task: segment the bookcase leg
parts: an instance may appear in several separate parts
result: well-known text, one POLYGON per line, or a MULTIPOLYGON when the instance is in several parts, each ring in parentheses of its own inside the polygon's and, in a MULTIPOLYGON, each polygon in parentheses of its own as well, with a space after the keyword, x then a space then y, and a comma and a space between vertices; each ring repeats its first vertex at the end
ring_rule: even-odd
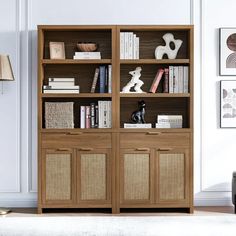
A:
POLYGON ((193 214, 194 212, 194 207, 190 207, 189 209, 188 207, 188 213, 193 214))
POLYGON ((112 207, 112 214, 120 214, 120 208, 118 207, 112 207))
POLYGON ((40 207, 37 208, 37 213, 40 214, 44 213, 43 212, 43 209, 40 207))

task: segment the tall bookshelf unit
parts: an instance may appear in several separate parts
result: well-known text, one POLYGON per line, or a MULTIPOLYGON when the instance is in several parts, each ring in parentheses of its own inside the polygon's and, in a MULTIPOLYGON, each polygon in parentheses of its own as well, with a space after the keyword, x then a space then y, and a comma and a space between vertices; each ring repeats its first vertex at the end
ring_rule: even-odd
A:
POLYGON ((122 208, 183 208, 191 214, 193 210, 193 26, 181 25, 176 26, 152 25, 147 26, 115 25, 90 26, 42 25, 38 27, 38 212, 42 213, 44 209, 53 208, 110 208, 113 213, 119 213, 122 208), (158 68, 171 66, 189 66, 189 84, 188 93, 120 93, 121 89, 130 79, 129 71, 133 70, 138 66, 142 67, 142 74, 141 78, 144 82, 142 89, 148 92, 158 68), (89 104, 101 100, 112 101, 112 128, 100 128, 80 129, 80 106, 89 104), (71 129, 46 129, 45 124, 45 102, 74 102, 74 121, 75 127, 71 129), (74 77, 80 88, 80 94, 44 94, 42 88, 50 77, 74 77), (112 93, 90 93, 95 68, 100 65, 112 65, 112 93), (175 37, 182 40, 183 42, 176 59, 164 59, 156 60, 154 54, 156 46, 165 44, 161 36, 168 32, 173 33, 175 37), (133 32, 140 38, 139 59, 120 59, 120 32, 133 32), (124 123, 129 123, 131 113, 137 109, 138 100, 146 100, 146 111, 145 118, 148 123, 152 123, 152 129, 124 129, 124 123), (72 60, 78 42, 92 42, 98 43, 102 58, 97 60, 72 60), (183 128, 175 129, 159 129, 155 128, 157 114, 182 115, 183 119, 183 128), (49 44, 51 42, 64 42, 65 46, 66 59, 50 59, 49 52, 49 44))

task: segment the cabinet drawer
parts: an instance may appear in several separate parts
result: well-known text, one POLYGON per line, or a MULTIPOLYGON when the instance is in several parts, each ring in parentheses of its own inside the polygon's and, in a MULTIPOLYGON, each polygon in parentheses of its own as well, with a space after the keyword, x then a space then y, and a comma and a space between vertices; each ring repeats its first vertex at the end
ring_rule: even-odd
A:
POLYGON ((81 133, 83 132, 77 133, 58 133, 54 132, 56 133, 47 133, 42 134, 42 148, 55 148, 59 146, 61 147, 65 147, 70 148, 68 147, 74 148, 78 148, 80 147, 87 148, 91 147, 96 148, 96 147, 103 148, 111 148, 111 134, 109 133, 99 133, 101 134, 95 133, 81 133))
POLYGON ((148 132, 144 133, 124 133, 120 134, 120 144, 121 148, 130 148, 137 147, 142 148, 151 147, 155 148, 159 147, 170 147, 168 146, 175 147, 188 147, 190 144, 190 134, 188 133, 161 133, 151 132, 148 132))

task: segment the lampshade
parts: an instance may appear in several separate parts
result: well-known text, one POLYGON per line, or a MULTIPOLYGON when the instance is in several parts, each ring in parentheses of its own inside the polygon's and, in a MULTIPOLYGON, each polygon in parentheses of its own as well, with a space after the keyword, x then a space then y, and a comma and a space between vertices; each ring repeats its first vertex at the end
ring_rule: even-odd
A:
POLYGON ((7 55, 0 55, 0 80, 9 81, 15 80, 14 79, 14 78, 12 69, 9 56, 7 55))

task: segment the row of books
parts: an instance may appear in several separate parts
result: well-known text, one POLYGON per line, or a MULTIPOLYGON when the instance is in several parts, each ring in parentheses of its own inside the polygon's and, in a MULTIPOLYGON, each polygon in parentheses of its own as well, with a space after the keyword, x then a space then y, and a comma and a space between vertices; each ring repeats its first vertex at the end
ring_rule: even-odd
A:
POLYGON ((43 85, 43 93, 74 93, 78 94, 80 92, 80 88, 79 85, 75 85, 75 78, 48 78, 48 85, 43 85))
POLYGON ((160 83, 162 79, 164 80, 162 84, 163 86, 163 90, 162 88, 163 93, 188 93, 189 91, 188 86, 189 88, 189 71, 188 66, 169 66, 169 68, 162 68, 158 69, 158 70, 151 86, 149 92, 154 94, 157 90, 160 83))
POLYGON ((73 55, 73 59, 101 59, 101 52, 75 52, 74 57, 73 55))
POLYGON ((93 81, 91 87, 91 93, 95 93, 96 88, 98 85, 98 80, 99 82, 99 93, 111 93, 112 91, 112 65, 106 65, 108 66, 102 65, 95 69, 93 81))
POLYGON ((139 59, 139 37, 138 37, 132 32, 121 32, 120 35, 120 59, 139 59))
POLYGON ((91 103, 90 106, 80 106, 80 128, 84 129, 85 128, 111 128, 112 124, 111 109, 111 101, 98 101, 98 103, 91 103))

